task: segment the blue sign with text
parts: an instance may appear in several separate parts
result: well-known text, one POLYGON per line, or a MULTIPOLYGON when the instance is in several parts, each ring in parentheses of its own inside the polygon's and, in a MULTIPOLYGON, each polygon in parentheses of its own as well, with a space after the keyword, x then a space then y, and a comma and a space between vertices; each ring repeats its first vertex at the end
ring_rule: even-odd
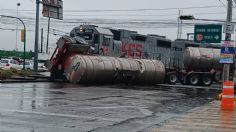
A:
POLYGON ((227 64, 232 64, 233 62, 233 58, 221 58, 220 61, 220 63, 227 64))
POLYGON ((235 51, 234 47, 221 47, 221 54, 234 54, 235 52, 235 51))

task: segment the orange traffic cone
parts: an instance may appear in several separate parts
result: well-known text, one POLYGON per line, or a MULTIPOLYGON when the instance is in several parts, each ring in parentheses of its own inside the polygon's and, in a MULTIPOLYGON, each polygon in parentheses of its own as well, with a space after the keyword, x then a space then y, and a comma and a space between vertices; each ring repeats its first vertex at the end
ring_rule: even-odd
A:
POLYGON ((231 81, 225 81, 223 87, 222 97, 221 104, 221 110, 226 110, 233 111, 234 109, 234 83, 231 81))

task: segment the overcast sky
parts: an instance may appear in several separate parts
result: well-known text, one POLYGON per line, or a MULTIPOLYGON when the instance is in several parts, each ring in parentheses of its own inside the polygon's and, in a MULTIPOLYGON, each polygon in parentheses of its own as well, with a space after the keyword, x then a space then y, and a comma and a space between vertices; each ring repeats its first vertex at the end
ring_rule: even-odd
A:
MULTIPOLYGON (((226 17, 226 9, 225 5, 227 0, 64 0, 64 20, 52 20, 50 33, 50 42, 51 47, 55 47, 55 43, 59 36, 53 34, 63 34, 63 32, 69 32, 74 26, 78 26, 83 23, 87 23, 105 27, 121 28, 135 30, 143 34, 157 34, 166 36, 173 40, 177 38, 177 20, 179 9, 182 14, 191 14, 198 18, 220 19, 224 20, 226 17), (137 9, 154 9, 152 10, 135 10, 137 9)), ((35 0, 0 0, 0 15, 9 15, 16 16, 17 2, 21 3, 19 10, 19 17, 25 21, 27 28, 27 50, 34 50, 35 10, 35 0)), ((0 49, 13 50, 16 46, 16 30, 16 22, 12 19, 0 18, 0 36, 1 42, 0 49)), ((183 22, 186 23, 190 23, 190 25, 183 24, 183 29, 182 38, 186 38, 186 33, 193 33, 193 27, 191 23, 198 23, 198 21, 183 22)), ((46 42, 47 18, 40 16, 40 29, 44 28, 44 46, 46 42)), ((18 42, 17 46, 19 50, 23 50, 23 45, 20 41, 20 32, 18 32, 18 42)), ((19 29, 23 28, 19 22, 19 29)), ((236 18, 236 11, 233 17, 236 18)), ((42 5, 39 6, 42 10, 42 5)))

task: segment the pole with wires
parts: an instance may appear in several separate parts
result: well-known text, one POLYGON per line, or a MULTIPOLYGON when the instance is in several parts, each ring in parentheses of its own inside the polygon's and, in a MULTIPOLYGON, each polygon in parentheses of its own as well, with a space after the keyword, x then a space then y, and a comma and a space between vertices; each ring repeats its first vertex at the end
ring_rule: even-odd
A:
POLYGON ((39 31, 39 7, 40 1, 38 0, 36 0, 36 17, 35 32, 35 40, 34 55, 34 71, 36 71, 37 73, 38 69, 38 45, 39 31))
MULTIPOLYGON (((18 51, 18 20, 16 23, 16 39, 15 46, 15 50, 18 51)), ((20 4, 21 3, 17 3, 17 19, 19 16, 18 12, 20 4)))
POLYGON ((48 27, 47 38, 46 49, 46 53, 48 53, 49 41, 49 37, 50 23, 50 17, 49 15, 48 22, 48 27))
POLYGON ((49 36, 50 24, 51 19, 50 15, 51 11, 50 13, 50 8, 48 8, 48 25, 47 38, 46 49, 46 53, 48 53, 49 40, 49 36))
MULTIPOLYGON (((232 0, 226 0, 228 1, 227 8, 227 14, 226 23, 231 23, 232 21, 232 15, 233 5, 232 0)), ((230 64, 224 64, 223 67, 223 81, 229 81, 230 66, 230 64)), ((230 33, 226 31, 225 40, 226 41, 230 42, 231 40, 231 33, 230 33)))

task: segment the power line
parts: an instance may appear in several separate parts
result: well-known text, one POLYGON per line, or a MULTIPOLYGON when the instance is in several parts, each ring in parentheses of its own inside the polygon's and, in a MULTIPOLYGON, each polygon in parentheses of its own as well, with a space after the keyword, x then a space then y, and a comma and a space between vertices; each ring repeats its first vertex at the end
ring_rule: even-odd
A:
POLYGON ((121 10, 68 10, 65 12, 113 12, 126 11, 124 12, 131 11, 153 11, 168 10, 178 10, 183 9, 181 10, 186 9, 195 9, 210 8, 218 8, 223 6, 198 6, 196 7, 188 7, 172 8, 164 8, 148 9, 137 9, 121 10))
MULTIPOLYGON (((225 3, 224 4, 221 0, 217 0, 224 6, 227 10, 227 7, 225 3)), ((235 18, 236 16, 235 14, 232 14, 235 18)), ((236 9, 235 6, 234 8, 236 9)), ((236 0, 234 0, 234 1, 235 1, 236 0)))
MULTIPOLYGON (((98 25, 117 25, 115 26, 119 25, 120 26, 125 25, 129 25, 133 26, 134 25, 138 27, 150 26, 148 27, 159 25, 172 26, 176 26, 176 20, 172 20, 166 21, 168 20, 160 21, 161 20, 157 21, 156 20, 150 21, 121 21, 123 20, 119 21, 109 21, 101 20, 103 21, 95 20, 97 21, 93 20, 88 23, 92 23, 98 25)), ((84 23, 84 21, 65 21, 57 22, 57 21, 54 23, 54 27, 58 27, 58 25, 60 25, 59 27, 63 27, 67 28, 70 27, 74 27, 84 23)), ((33 25, 35 24, 30 21, 26 21, 29 25, 33 25), (28 23, 29 22, 31 23, 28 23)), ((192 25, 195 23, 185 23, 187 22, 183 23, 185 25, 192 25)), ((9 22, 7 23, 3 23, 6 24, 15 24, 10 22, 9 22)), ((59 29, 58 31, 60 31, 59 29)))
MULTIPOLYGON (((232 0, 234 1, 234 4, 236 4, 236 0, 232 0)), ((233 7, 236 9, 236 6, 233 7)))
POLYGON ((218 0, 225 8, 226 6, 221 0, 218 0))
MULTIPOLYGON (((175 16, 178 14, 161 14, 155 15, 157 14, 153 15, 145 14, 144 15, 140 14, 135 14, 125 15, 127 14, 123 15, 125 14, 119 15, 120 14, 116 15, 110 14, 106 15, 90 14, 79 15, 81 14, 78 15, 74 14, 64 14, 64 16, 100 16, 98 17, 103 16, 108 17, 113 16, 120 17, 118 16, 123 17, 121 16, 128 17, 132 16, 136 17, 140 16, 141 17, 151 17, 160 16, 164 16, 168 17, 171 16, 175 16)), ((214 14, 222 14, 225 12, 221 12, 215 13, 217 12, 212 13, 204 12, 206 13, 202 12, 204 13, 193 13, 196 15, 200 15, 209 14, 207 15, 214 14)), ((30 12, 26 12, 23 14, 31 14, 30 12)), ((35 18, 29 18, 33 20, 35 18)), ((224 5, 224 3, 221 4, 223 5, 222 8, 224 5)), ((13 13, 7 12, 11 14, 13 13)), ((41 20, 45 20, 43 19, 41 18, 41 20)), ((218 0, 221 2, 223 1, 218 0)), ((31 13, 34 14, 36 13, 31 13)), ((209 7, 208 5, 207 7, 209 7)), ((11 8, 10 10, 12 10, 11 8)))
MULTIPOLYGON (((171 14, 164 14, 150 15, 146 15, 148 14, 144 15, 133 14, 125 15, 126 14, 118 15, 120 14, 116 15, 111 15, 113 14, 109 15, 102 15, 88 14, 83 15, 69 14, 63 14, 66 16, 99 16, 99 17, 103 16, 107 17, 105 16, 110 17, 110 16, 123 17, 128 17, 132 16, 137 17, 148 17, 163 16, 167 17, 172 16, 177 16, 177 14, 173 14, 175 13, 171 14)), ((211 15, 220 14, 224 14, 227 12, 219 12, 209 13, 203 12, 201 13, 195 13, 192 15, 211 15)))
MULTIPOLYGON (((114 10, 64 10, 64 12, 127 12, 142 11, 153 11, 168 10, 176 10, 191 9, 197 9, 210 8, 214 8, 225 7, 223 6, 195 6, 191 7, 187 7, 171 8, 161 8, 145 9, 130 9, 114 10)), ((20 10, 18 11, 27 12, 31 12, 36 10, 20 10)), ((13 11, 16 9, 0 9, 3 10, 11 10, 9 11, 13 10, 13 11)))

